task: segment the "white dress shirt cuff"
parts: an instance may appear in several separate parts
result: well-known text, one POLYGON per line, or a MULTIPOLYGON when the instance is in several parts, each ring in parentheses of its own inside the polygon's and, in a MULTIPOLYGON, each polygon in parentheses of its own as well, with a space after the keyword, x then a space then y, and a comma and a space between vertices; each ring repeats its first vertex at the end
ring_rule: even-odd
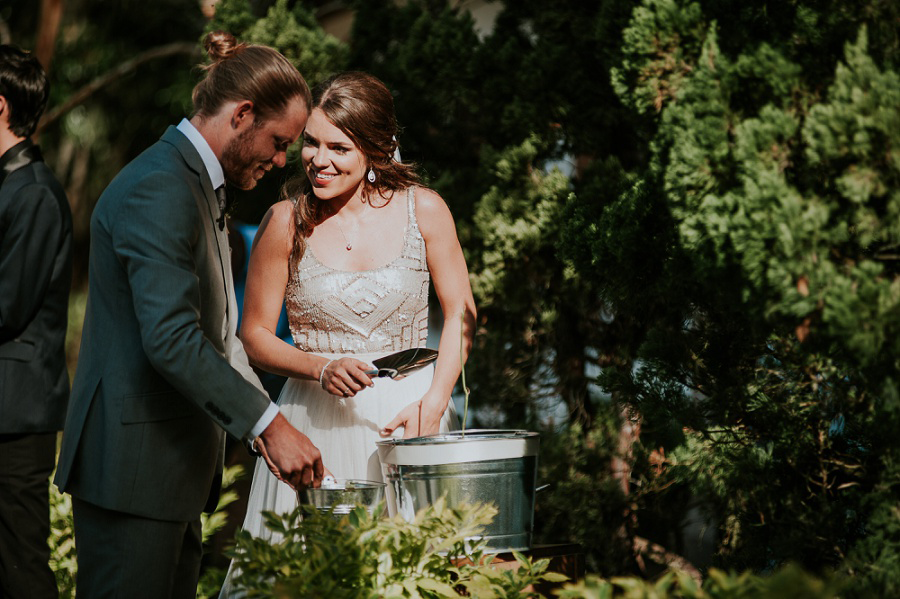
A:
POLYGON ((263 431, 267 428, 279 413, 278 407, 273 401, 268 407, 262 416, 251 430, 249 435, 250 439, 255 439, 262 434, 263 431))

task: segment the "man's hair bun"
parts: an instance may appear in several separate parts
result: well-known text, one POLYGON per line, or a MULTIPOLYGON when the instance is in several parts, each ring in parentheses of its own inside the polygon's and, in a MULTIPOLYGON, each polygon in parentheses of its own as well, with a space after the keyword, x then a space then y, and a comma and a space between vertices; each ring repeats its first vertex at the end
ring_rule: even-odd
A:
POLYGON ((211 62, 214 64, 233 56, 245 44, 239 43, 235 37, 230 33, 222 31, 213 31, 208 33, 204 41, 204 47, 211 62))

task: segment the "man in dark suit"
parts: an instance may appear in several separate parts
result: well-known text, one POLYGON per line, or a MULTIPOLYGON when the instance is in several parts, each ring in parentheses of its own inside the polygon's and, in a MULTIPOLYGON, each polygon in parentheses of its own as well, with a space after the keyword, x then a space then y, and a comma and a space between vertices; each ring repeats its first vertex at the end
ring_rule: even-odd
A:
POLYGON ((49 83, 40 63, 30 54, 10 45, 0 45, 0 598, 30 598, 57 597, 56 579, 49 566, 49 480, 55 461, 56 437, 64 422, 69 386, 65 357, 68 300, 72 273, 72 218, 64 190, 42 160, 40 149, 29 140, 47 103, 49 83))
POLYGON ((167 130, 159 141, 125 167, 102 194, 92 216, 88 301, 82 342, 60 454, 56 484, 72 495, 78 564, 77 593, 79 597, 177 598, 194 599, 202 555, 200 513, 215 507, 219 492, 225 433, 257 445, 274 473, 294 487, 319 486, 324 471, 319 451, 280 414, 254 375, 236 333, 237 317, 224 215, 216 190, 226 183, 248 190, 274 165, 284 166, 287 148, 303 133, 310 105, 309 90, 301 75, 284 57, 269 47, 238 44, 229 34, 209 33, 205 44, 212 61, 193 93, 194 116, 167 130))

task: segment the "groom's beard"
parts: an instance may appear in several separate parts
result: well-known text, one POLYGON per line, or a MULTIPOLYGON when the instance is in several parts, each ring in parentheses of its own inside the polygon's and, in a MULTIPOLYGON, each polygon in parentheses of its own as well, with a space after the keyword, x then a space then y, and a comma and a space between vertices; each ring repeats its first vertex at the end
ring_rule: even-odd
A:
POLYGON ((259 128, 255 122, 252 127, 244 131, 228 143, 223 151, 221 163, 226 180, 237 188, 245 190, 253 189, 264 174, 272 168, 273 164, 271 158, 264 160, 253 152, 255 137, 259 128))

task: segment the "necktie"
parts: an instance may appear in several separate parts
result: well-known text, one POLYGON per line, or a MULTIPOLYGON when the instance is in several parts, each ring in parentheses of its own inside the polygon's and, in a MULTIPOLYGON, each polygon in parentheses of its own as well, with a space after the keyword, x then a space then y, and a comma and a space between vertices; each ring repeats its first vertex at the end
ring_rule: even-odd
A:
POLYGON ((215 192, 220 212, 220 215, 217 221, 220 230, 224 230, 225 226, 226 197, 225 190, 225 186, 224 184, 215 190, 215 192))

